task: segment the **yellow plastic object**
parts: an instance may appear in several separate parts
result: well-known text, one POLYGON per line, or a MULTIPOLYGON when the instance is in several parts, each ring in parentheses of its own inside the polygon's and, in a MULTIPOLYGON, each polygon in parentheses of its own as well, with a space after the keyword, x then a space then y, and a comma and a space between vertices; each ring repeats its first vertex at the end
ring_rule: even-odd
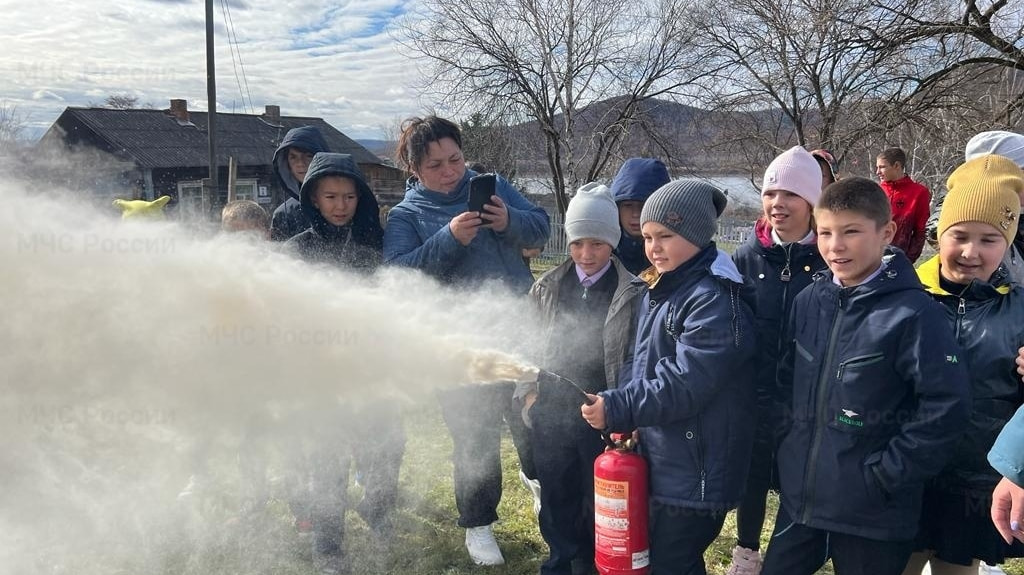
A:
POLYGON ((122 219, 164 219, 163 207, 171 200, 170 196, 165 195, 152 201, 115 199, 113 204, 122 211, 122 219))

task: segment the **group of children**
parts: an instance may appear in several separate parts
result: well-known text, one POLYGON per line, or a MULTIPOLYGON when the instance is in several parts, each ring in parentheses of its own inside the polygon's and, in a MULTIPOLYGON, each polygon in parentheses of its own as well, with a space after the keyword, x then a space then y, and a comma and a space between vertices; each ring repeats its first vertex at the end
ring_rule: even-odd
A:
MULTIPOLYGON (((836 181, 832 157, 795 146, 775 158, 764 173, 761 216, 749 239, 731 258, 712 242, 727 197, 718 188, 698 179, 670 180, 663 163, 634 157, 623 165, 610 188, 591 183, 576 192, 565 215, 570 258, 535 281, 527 294, 543 318, 544 368, 580 383, 589 401, 570 387, 516 386, 514 393, 534 447, 519 459, 541 485, 540 530, 551 551, 541 575, 593 573, 593 461, 604 448, 598 432, 636 432, 651 475, 650 565, 652 575, 706 573, 702 554, 721 532, 727 511, 737 508, 737 540, 729 573, 812 574, 830 559, 837 574, 919 574, 927 561, 936 575, 976 572, 980 560, 993 565, 1024 553, 1021 543, 1007 544, 989 519, 989 502, 999 477, 985 459, 998 433, 1024 400, 1014 362, 1024 342, 1024 291, 1011 281, 1002 260, 1016 237, 1024 199, 1024 135, 1016 147, 978 151, 950 175, 937 229, 938 254, 916 270, 902 250, 890 246, 899 231, 886 194, 875 181, 854 177, 836 181), (780 489, 780 506, 766 555, 759 552, 767 491, 780 489)), ((376 202, 350 157, 320 152, 308 164, 297 201, 310 226, 288 242, 303 258, 370 270, 382 261, 416 267, 453 284, 503 278, 511 286, 523 285, 519 252, 547 237, 539 209, 503 188, 483 213, 465 212, 468 178, 458 139, 427 134, 407 162, 414 175, 407 200, 398 206, 390 247, 377 219, 376 202)), ((471 486, 488 478, 461 477, 456 469, 457 501, 471 556, 481 565, 501 562, 493 536, 474 552, 471 532, 496 520, 493 488, 471 486)), ((481 457, 488 449, 471 441, 461 457, 481 457)))
MULTIPOLYGON (((642 207, 640 222, 652 267, 634 280, 645 287, 628 373, 581 408, 584 419, 599 431, 637 432, 651 472, 651 573, 704 573, 703 552, 720 531, 725 512, 738 506, 738 539, 729 573, 813 574, 830 558, 837 573, 919 574, 927 561, 935 574, 977 573, 981 561, 994 565, 1024 552, 1019 543, 1007 544, 989 518, 991 495, 1000 478, 985 459, 997 435, 1024 400, 1014 362, 1024 342, 1024 292, 1010 281, 1002 259, 1018 232, 1024 174, 1015 161, 995 154, 976 154, 951 174, 938 226, 939 253, 916 271, 904 252, 890 245, 898 231, 887 196, 877 182, 852 177, 821 187, 829 178, 815 156, 798 146, 779 155, 766 170, 762 191, 764 213, 749 241, 728 261, 709 240, 725 199, 712 186, 689 179, 663 185, 642 207), (767 491, 777 483, 782 499, 766 556, 758 553, 767 491), (754 286, 756 295, 748 307, 743 288, 754 286)), ((1017 136, 1015 151, 1024 155, 1024 136, 1017 136)))

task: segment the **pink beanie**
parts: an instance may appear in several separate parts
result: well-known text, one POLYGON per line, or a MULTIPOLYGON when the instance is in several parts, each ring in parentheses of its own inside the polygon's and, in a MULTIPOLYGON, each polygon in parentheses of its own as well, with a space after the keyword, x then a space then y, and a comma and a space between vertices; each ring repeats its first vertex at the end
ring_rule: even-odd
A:
POLYGON ((812 154, 800 146, 795 146, 776 157, 769 165, 765 172, 762 185, 762 194, 771 190, 783 190, 796 194, 809 203, 812 207, 816 206, 821 194, 822 173, 818 163, 812 154))

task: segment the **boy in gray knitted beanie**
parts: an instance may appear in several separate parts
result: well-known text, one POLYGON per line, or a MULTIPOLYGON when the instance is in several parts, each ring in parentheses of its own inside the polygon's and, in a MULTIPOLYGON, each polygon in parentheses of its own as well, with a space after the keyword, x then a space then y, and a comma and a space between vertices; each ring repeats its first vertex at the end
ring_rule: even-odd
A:
MULTIPOLYGON (((610 432, 637 432, 650 470, 650 564, 652 573, 705 573, 703 553, 720 533, 727 512, 737 506, 744 491, 753 440, 754 374, 756 345, 750 292, 744 288, 743 278, 727 254, 719 253, 713 242, 717 219, 727 205, 724 192, 702 180, 682 179, 664 185, 645 202, 641 217, 646 252, 655 269, 640 274, 647 288, 638 325, 631 369, 616 388, 589 397, 594 403, 580 407, 584 419, 594 428, 610 432)), ((612 536, 604 525, 598 525, 597 541, 612 536)))
POLYGON ((717 220, 726 207, 727 199, 723 192, 711 184, 698 179, 682 179, 668 183, 653 194, 644 205, 641 216, 641 224, 646 243, 647 256, 659 273, 665 273, 675 269, 708 246, 717 230, 717 220))

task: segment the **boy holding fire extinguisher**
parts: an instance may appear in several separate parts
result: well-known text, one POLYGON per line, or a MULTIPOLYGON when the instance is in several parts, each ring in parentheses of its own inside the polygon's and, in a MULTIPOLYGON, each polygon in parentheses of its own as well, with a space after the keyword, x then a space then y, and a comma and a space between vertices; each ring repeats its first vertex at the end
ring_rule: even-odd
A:
MULTIPOLYGON (((571 258, 538 279, 529 292, 546 327, 541 365, 592 392, 615 387, 632 346, 637 305, 643 289, 631 281, 636 279, 612 253, 619 236, 618 209, 607 187, 593 182, 580 188, 570 202, 565 217, 565 231, 571 258)), ((518 384, 515 397, 524 403, 523 419, 530 428, 536 472, 542 486, 539 528, 550 551, 549 559, 540 567, 540 575, 590 575, 594 568, 594 462, 605 447, 600 435, 578 418, 575 411, 584 398, 572 385, 556 382, 549 384, 518 384)))
POLYGON ((724 192, 699 179, 681 179, 662 186, 646 202, 640 215, 646 253, 653 266, 639 276, 646 288, 640 315, 630 375, 620 387, 589 396, 592 403, 581 408, 584 419, 596 429, 613 432, 638 431, 641 452, 650 467, 650 575, 706 574, 703 553, 720 533, 727 513, 741 502, 753 439, 755 333, 750 293, 729 256, 718 251, 711 240, 727 201, 724 192))

